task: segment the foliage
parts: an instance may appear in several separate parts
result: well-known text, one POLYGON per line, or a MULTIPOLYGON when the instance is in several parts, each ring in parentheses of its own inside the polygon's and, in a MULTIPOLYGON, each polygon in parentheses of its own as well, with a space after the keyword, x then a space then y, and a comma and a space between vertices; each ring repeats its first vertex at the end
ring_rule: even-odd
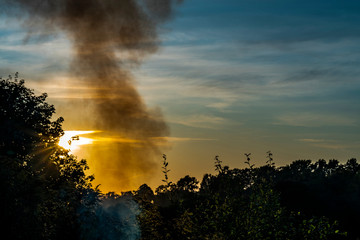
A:
POLYGON ((164 174, 164 179, 162 180, 166 185, 168 187, 170 186, 172 182, 169 182, 168 173, 170 170, 166 167, 168 167, 167 157, 164 153, 163 156, 163 168, 162 166, 163 171, 162 171, 164 174))
POLYGON ((10 75, 8 79, 0 79, 0 186, 1 190, 0 203, 3 235, 9 236, 13 239, 76 239, 78 232, 77 211, 80 206, 83 193, 91 187, 92 176, 86 176, 85 171, 88 167, 85 160, 78 161, 75 156, 68 154, 68 152, 57 145, 59 139, 63 133, 61 126, 63 119, 59 118, 52 122, 52 116, 55 111, 55 107, 45 102, 47 94, 36 96, 33 91, 25 87, 24 80, 19 80, 17 73, 13 81, 10 75))
MULTIPOLYGON (((355 160, 350 160, 344 166, 333 160, 327 164, 322 159, 315 163, 308 161, 296 161, 285 167, 275 168, 272 152, 267 152, 267 164, 261 167, 256 167, 251 163, 250 154, 245 154, 248 168, 242 169, 231 169, 226 166, 222 166, 218 156, 215 157, 215 164, 216 175, 205 174, 201 184, 194 178, 187 176, 163 191, 154 193, 146 184, 133 193, 135 200, 139 203, 142 210, 139 219, 142 232, 142 239, 295 239, 355 239, 356 233, 352 232, 348 236, 346 231, 353 230, 340 223, 344 220, 340 215, 334 215, 331 209, 320 213, 309 211, 293 199, 289 200, 289 189, 283 185, 288 181, 305 181, 310 179, 309 186, 316 185, 316 179, 320 176, 326 177, 322 181, 323 192, 330 191, 325 186, 332 188, 332 178, 340 174, 357 174, 359 167, 355 160), (342 219, 339 223, 336 219, 342 219)), ((335 193, 329 196, 328 203, 334 197, 335 193)), ((309 197, 308 202, 314 201, 309 195, 303 197, 309 197)), ((320 189, 316 189, 317 193, 321 194, 320 189)), ((355 186, 359 186, 357 182, 355 186)))
POLYGON ((220 160, 218 155, 216 155, 214 159, 215 161, 215 171, 218 171, 216 172, 221 173, 223 170, 221 163, 222 165, 222 161, 220 160))

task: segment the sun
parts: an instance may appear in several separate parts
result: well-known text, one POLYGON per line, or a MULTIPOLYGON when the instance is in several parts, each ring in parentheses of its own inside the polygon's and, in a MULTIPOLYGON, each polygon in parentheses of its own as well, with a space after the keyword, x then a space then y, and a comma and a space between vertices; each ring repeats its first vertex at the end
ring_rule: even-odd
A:
POLYGON ((60 138, 58 145, 72 152, 73 152, 79 149, 81 145, 83 145, 92 144, 95 140, 91 138, 88 138, 81 136, 87 134, 91 134, 96 132, 98 131, 82 131, 72 130, 70 131, 64 131, 64 135, 60 138))

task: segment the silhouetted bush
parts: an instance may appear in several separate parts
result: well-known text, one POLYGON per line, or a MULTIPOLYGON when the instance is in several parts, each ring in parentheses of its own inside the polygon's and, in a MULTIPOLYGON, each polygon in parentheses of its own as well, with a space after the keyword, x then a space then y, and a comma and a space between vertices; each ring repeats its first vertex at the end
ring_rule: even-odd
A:
POLYGON ((308 160, 296 161, 284 167, 276 167, 269 151, 267 164, 261 167, 255 167, 251 164, 250 154, 246 154, 248 167, 244 169, 232 169, 223 165, 218 156, 214 157, 216 174, 205 174, 201 183, 188 175, 181 179, 175 184, 168 184, 158 187, 155 195, 149 186, 144 185, 134 192, 134 197, 141 207, 142 211, 139 217, 142 233, 142 239, 268 239, 354 239, 360 234, 355 227, 359 223, 357 209, 360 203, 358 172, 359 167, 355 159, 351 159, 345 164, 341 164, 335 160, 330 160, 328 164, 323 160, 313 163, 308 160), (345 205, 337 206, 337 202, 345 205), (353 221, 350 225, 348 217, 353 221))

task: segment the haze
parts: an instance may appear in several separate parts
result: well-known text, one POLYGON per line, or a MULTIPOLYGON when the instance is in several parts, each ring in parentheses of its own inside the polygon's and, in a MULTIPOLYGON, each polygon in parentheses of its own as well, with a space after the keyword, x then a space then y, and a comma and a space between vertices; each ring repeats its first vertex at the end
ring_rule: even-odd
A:
POLYGON ((147 138, 156 149, 151 160, 142 165, 128 160, 121 161, 121 172, 118 164, 110 164, 113 155, 122 156, 123 150, 114 146, 126 143, 134 147, 134 152, 139 146, 138 138, 95 124, 100 113, 88 104, 102 98, 101 93, 106 92, 109 98, 113 97, 108 85, 88 85, 76 78, 69 69, 73 61, 73 44, 67 33, 59 32, 24 42, 28 33, 15 17, 1 15, 0 30, 0 75, 5 76, 18 71, 27 85, 39 92, 47 92, 51 103, 55 104, 57 115, 65 118, 64 129, 76 131, 100 131, 79 137, 102 140, 79 146, 78 155, 88 159, 92 173, 104 191, 118 191, 134 189, 145 182, 152 186, 161 185, 162 174, 161 169, 162 153, 167 154, 170 170, 169 177, 174 181, 187 174, 200 178, 204 173, 214 171, 213 160, 215 155, 219 155, 224 164, 239 168, 244 167, 245 153, 250 153, 256 166, 264 164, 267 150, 273 151, 275 163, 279 166, 298 159, 337 159, 341 162, 360 157, 360 83, 359 79, 360 49, 360 4, 356 1, 297 1, 264 0, 254 1, 232 0, 221 1, 189 0, 176 7, 174 16, 158 26, 158 50, 141 56, 141 65, 130 53, 119 50, 114 52, 114 57, 122 62, 134 88, 138 92, 148 118, 160 123, 162 130, 147 138), (124 169, 130 173, 123 177, 124 169), (152 169, 148 173, 141 169, 152 169))

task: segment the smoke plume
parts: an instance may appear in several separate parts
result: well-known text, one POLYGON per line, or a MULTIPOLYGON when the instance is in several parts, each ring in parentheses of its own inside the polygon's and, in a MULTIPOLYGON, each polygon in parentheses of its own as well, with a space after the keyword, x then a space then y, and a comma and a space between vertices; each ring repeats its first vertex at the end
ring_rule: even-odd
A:
POLYGON ((108 156, 97 154, 101 164, 97 164, 98 169, 93 169, 96 178, 102 178, 101 174, 108 174, 112 181, 124 186, 134 173, 145 176, 152 174, 154 153, 159 152, 153 138, 168 135, 168 129, 159 112, 151 112, 146 106, 134 86, 130 68, 141 63, 144 57, 156 51, 159 43, 158 35, 159 25, 170 19, 177 4, 181 3, 181 0, 30 0, 0 0, 17 11, 18 15, 25 18, 24 25, 27 29, 29 37, 40 36, 51 36, 61 31, 65 33, 73 44, 73 60, 70 67, 71 72, 77 79, 76 84, 85 85, 97 90, 93 94, 93 98, 87 102, 94 110, 94 116, 80 116, 94 118, 89 121, 98 129, 118 134, 129 141, 113 144, 108 156))
POLYGON ((116 240, 123 239, 132 240, 139 239, 141 235, 141 232, 138 224, 137 217, 140 213, 139 205, 129 196, 124 195, 120 196, 111 194, 104 196, 99 196, 95 193, 90 193, 84 196, 82 206, 79 207, 78 212, 78 220, 80 227, 81 239, 92 240, 96 240, 100 239, 107 240, 116 240))

